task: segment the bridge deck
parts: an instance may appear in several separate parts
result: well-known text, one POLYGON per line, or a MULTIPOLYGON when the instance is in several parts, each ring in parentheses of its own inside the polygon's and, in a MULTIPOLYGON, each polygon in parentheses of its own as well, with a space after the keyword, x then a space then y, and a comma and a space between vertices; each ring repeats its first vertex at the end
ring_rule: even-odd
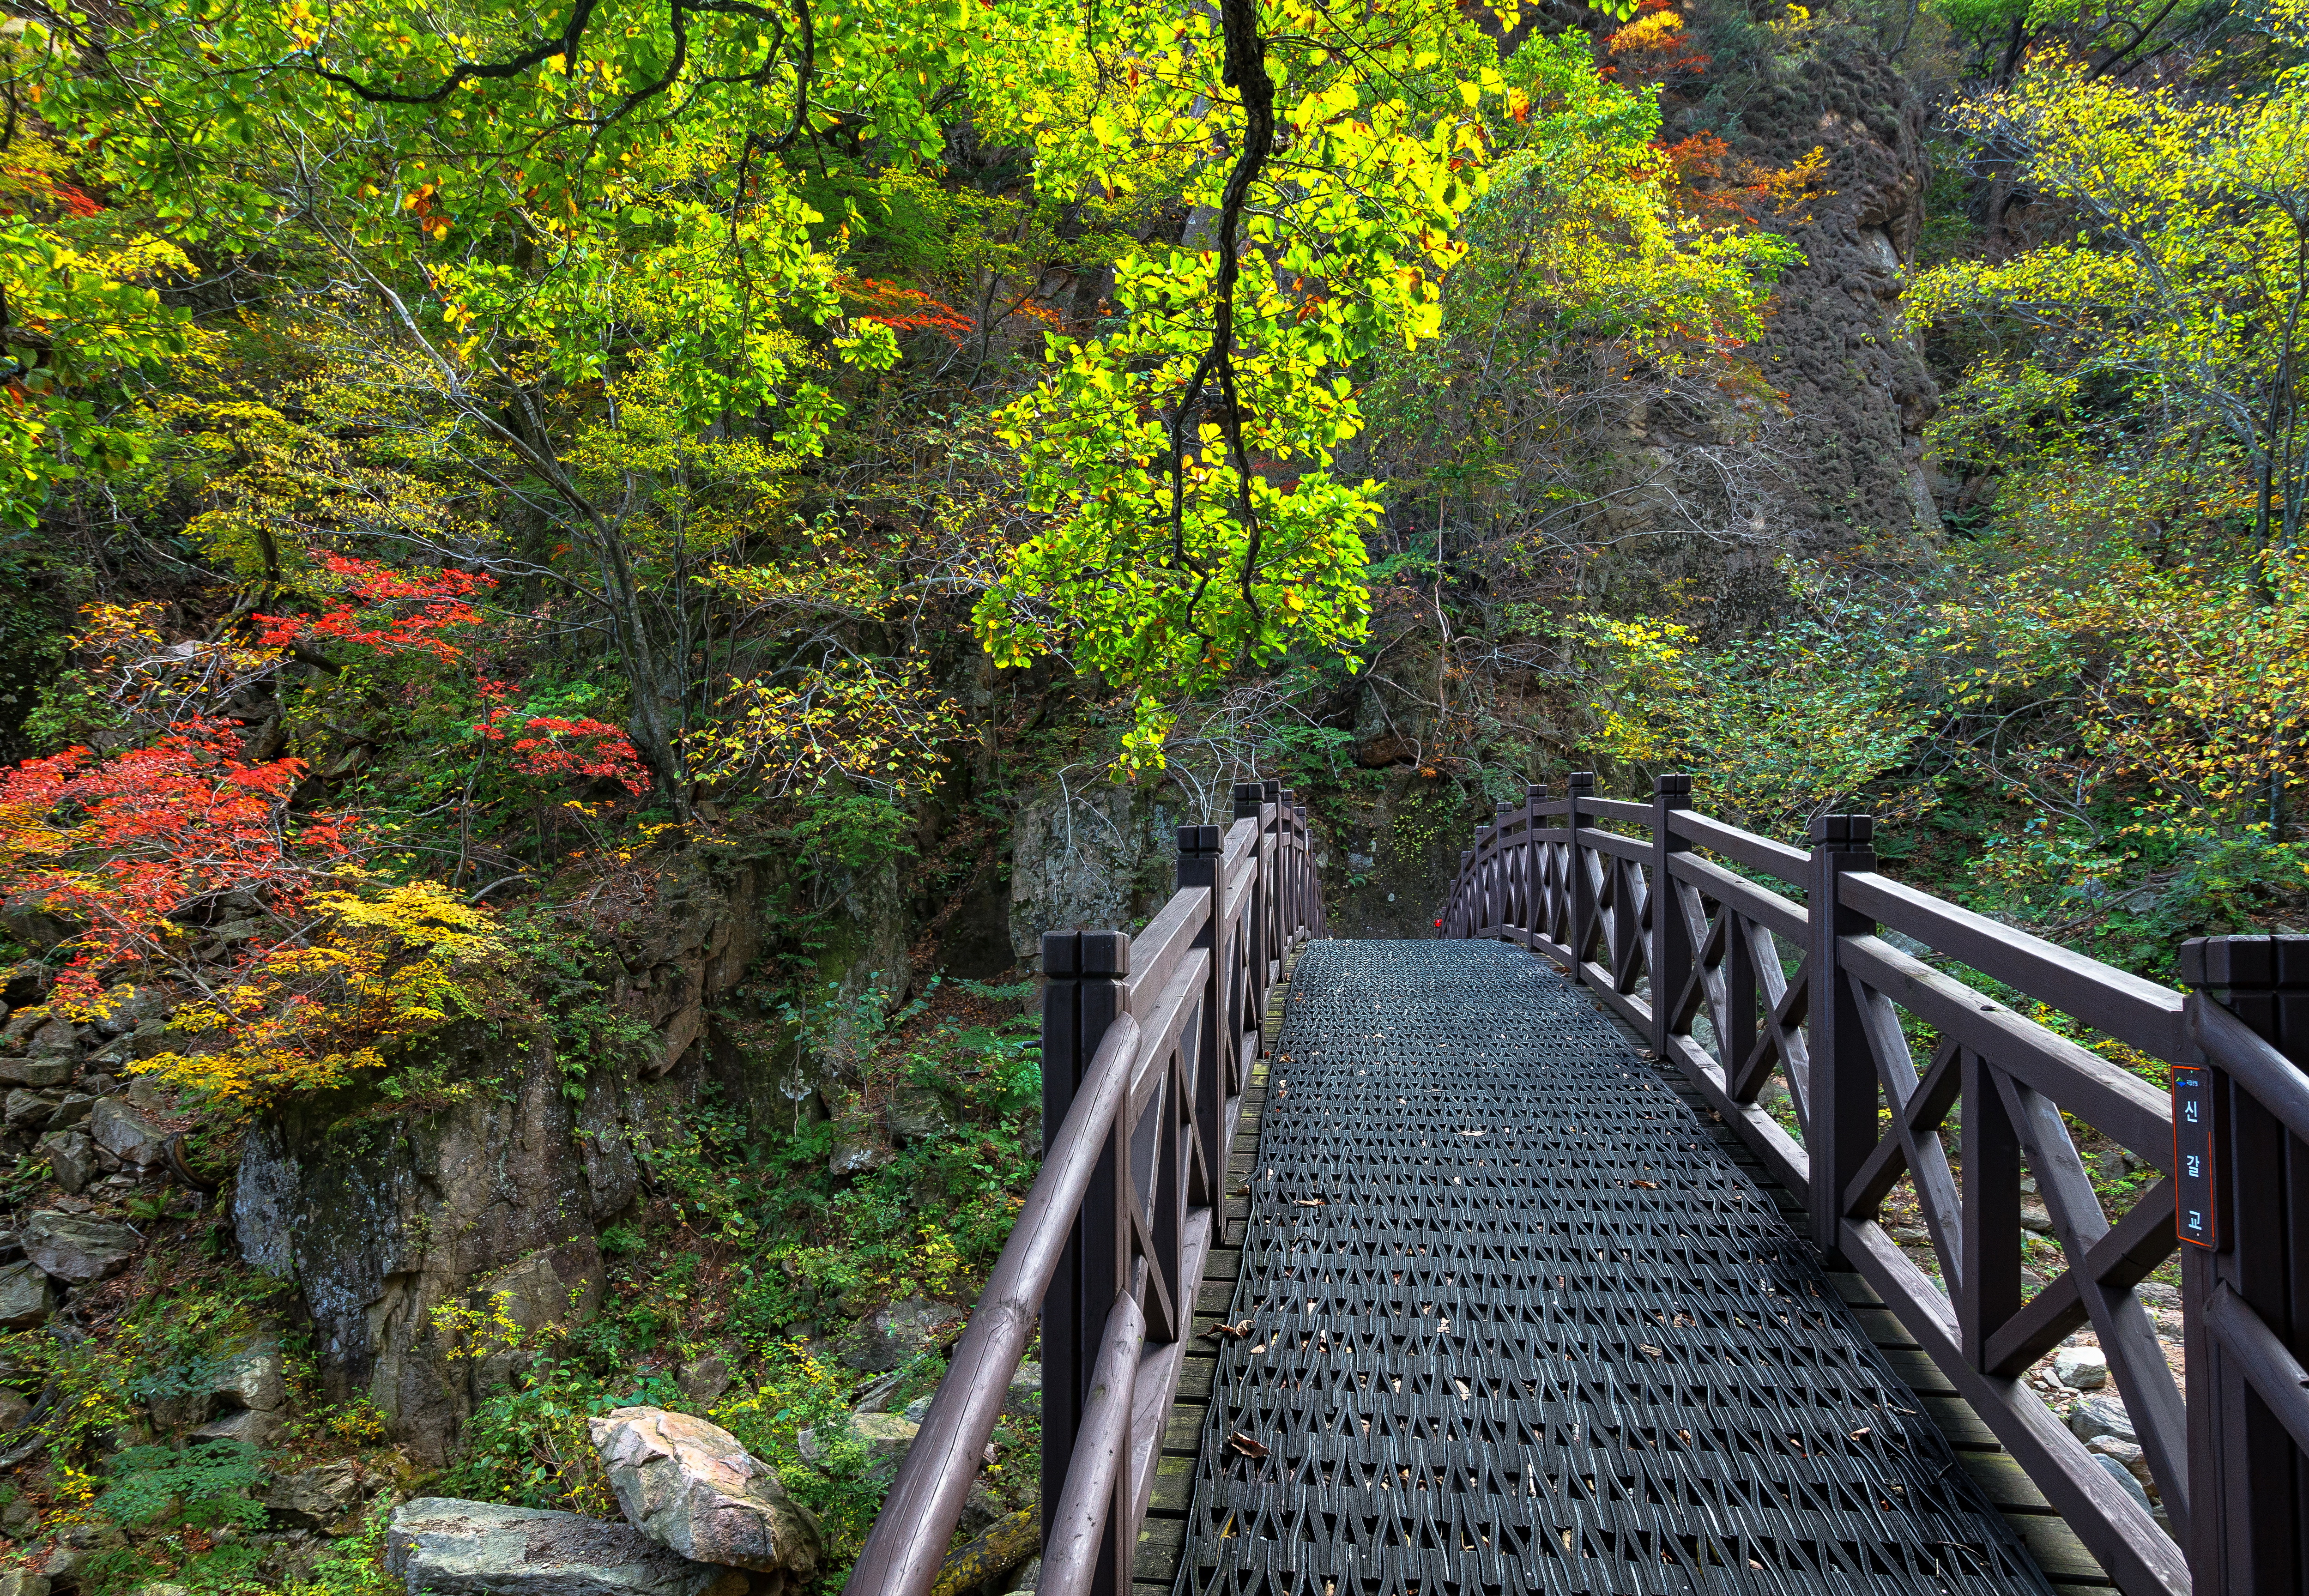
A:
POLYGON ((1519 949, 1483 942, 1318 943, 1294 970, 1251 1169, 1240 1280, 1213 1376, 1176 1568, 1181 1592, 1361 1596, 1444 1596, 1444 1592, 2003 1592, 2045 1589, 2043 1576, 1765 1193, 1587 998, 1519 949))

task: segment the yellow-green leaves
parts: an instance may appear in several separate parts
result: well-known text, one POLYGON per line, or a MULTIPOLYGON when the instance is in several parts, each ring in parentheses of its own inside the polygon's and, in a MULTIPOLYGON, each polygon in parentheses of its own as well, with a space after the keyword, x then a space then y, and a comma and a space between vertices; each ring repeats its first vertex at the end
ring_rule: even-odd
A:
POLYGON ((1961 107, 1960 123, 2018 162, 2024 181, 2078 216, 2077 233, 1998 261, 1959 260, 1922 274, 1909 293, 1908 314, 1920 324, 1971 315, 2008 326, 2030 354, 1986 356, 1969 375, 1944 427, 1968 429, 1973 447, 1986 443, 1988 418, 2031 430, 2058 425, 2056 410, 2021 414, 2014 395, 2074 393, 2079 384, 2131 391, 2153 406, 2178 406, 2218 425, 2242 447, 2260 486, 2254 516, 2261 537, 2291 544, 2301 537, 2309 476, 2302 419, 2309 410, 2309 73, 2298 68, 2257 91, 2203 99, 2182 86, 2093 73, 2074 60, 2049 53, 2033 61, 2014 87, 1961 107))

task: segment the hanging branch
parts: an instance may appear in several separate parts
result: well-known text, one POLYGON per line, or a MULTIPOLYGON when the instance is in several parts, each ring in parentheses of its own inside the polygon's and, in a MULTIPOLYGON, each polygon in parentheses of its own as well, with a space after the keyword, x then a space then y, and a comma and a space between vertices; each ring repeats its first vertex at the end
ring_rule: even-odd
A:
POLYGON ((1218 270, 1214 287, 1213 334, 1173 411, 1170 424, 1172 564, 1193 570, 1199 579, 1198 602, 1212 574, 1186 552, 1183 532, 1183 496, 1187 429, 1197 415, 1207 388, 1215 380, 1218 390, 1217 417, 1237 475, 1235 514, 1248 535, 1239 588, 1254 619, 1264 619, 1251 590, 1259 554, 1260 527, 1250 496, 1250 475, 1233 358, 1235 294, 1240 274, 1238 234, 1249 192, 1275 149, 1274 83, 1265 66, 1265 42, 1258 33, 1257 0, 1219 0, 1224 44, 1223 82, 1241 92, 1246 120, 1244 141, 1223 191, 1217 226, 1218 270))

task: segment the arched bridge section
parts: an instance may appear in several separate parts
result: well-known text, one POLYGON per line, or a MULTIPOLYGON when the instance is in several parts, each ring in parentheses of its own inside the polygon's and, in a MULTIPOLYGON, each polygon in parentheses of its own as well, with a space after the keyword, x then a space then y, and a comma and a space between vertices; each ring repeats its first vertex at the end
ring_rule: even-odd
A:
POLYGON ((1441 1596, 1441 1592, 2021 1592, 2049 1588, 1770 1201, 1587 996, 1521 949, 1495 942, 1315 943, 1294 969, 1270 1078, 1234 1312, 1220 1350, 1178 1589, 1236 1596, 1441 1596))

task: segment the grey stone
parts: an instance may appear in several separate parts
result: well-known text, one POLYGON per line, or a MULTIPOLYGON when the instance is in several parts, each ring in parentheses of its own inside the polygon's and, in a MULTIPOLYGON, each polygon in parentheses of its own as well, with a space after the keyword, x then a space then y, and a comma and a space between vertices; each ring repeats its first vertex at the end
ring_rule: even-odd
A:
POLYGON ((127 1227, 46 1209, 31 1213, 22 1234, 27 1256, 50 1276, 77 1285, 109 1277, 125 1267, 140 1241, 127 1227))
MULTIPOLYGON (((20 1493, 12 1497, 4 1507, 0 1507, 0 1529, 11 1538, 21 1540, 27 1540, 39 1529, 40 1516, 30 1499, 20 1493)), ((0 1585, 0 1596, 5 1596, 5 1585, 0 1585)))
POLYGON ((48 1128, 54 1131, 77 1125, 87 1118, 97 1099, 84 1092, 69 1092, 63 1096, 48 1122, 48 1128))
POLYGON ((893 1139, 902 1144, 943 1137, 953 1133, 953 1123, 944 1106, 934 1099, 919 1097, 893 1100, 886 1112, 886 1125, 893 1139))
POLYGON ((2052 1366, 2054 1376, 2063 1385, 2080 1390, 2097 1390, 2107 1384, 2108 1367, 2106 1355, 2097 1347, 2062 1347, 2054 1353, 2052 1366))
POLYGON ((263 1272, 285 1281, 295 1275, 291 1221, 301 1171, 297 1162, 281 1153, 277 1130, 259 1125, 246 1136, 232 1201, 236 1238, 242 1260, 263 1272))
POLYGON ((56 1017, 42 1024, 30 1034, 26 1052, 32 1058, 76 1058, 82 1049, 81 1028, 67 1020, 56 1017))
POLYGON ((854 1176, 863 1174, 882 1167, 890 1161, 891 1154, 887 1150, 867 1142, 851 1142, 838 1145, 828 1159, 828 1172, 839 1176, 854 1176))
POLYGON ((895 1369, 937 1342, 940 1332, 964 1316, 951 1307, 911 1298, 878 1310, 852 1330, 840 1360, 847 1367, 862 1371, 879 1372, 895 1369))
POLYGON ((79 933, 80 927, 65 918, 51 911, 47 906, 47 893, 29 891, 0 903, 0 923, 18 943, 36 953, 46 953, 79 933))
POLYGON ((267 1448, 278 1443, 286 1432, 285 1423, 276 1411, 258 1410, 240 1410, 227 1413, 192 1430, 188 1438, 195 1440, 230 1440, 267 1448))
POLYGON ((36 1088, 60 1086, 70 1080, 75 1068, 75 1060, 64 1057, 0 1057, 0 1083, 36 1088))
POLYGON ((289 1527, 338 1532, 362 1500, 362 1477, 358 1464, 347 1458, 308 1468, 273 1480, 258 1497, 275 1521, 289 1527))
POLYGON ((38 1150, 48 1157, 54 1177, 67 1194, 77 1195, 96 1174, 94 1146, 86 1134, 74 1131, 60 1133, 52 1132, 42 1139, 38 1150))
POLYGON ((46 1125, 55 1113, 55 1105, 29 1089, 16 1088, 7 1093, 4 1104, 4 1119, 11 1128, 38 1129, 46 1125))
POLYGON ((39 1574, 20 1568, 0 1573, 0 1596, 48 1596, 52 1588, 50 1580, 39 1574))
POLYGON ((2082 1440, 2089 1441, 2097 1436, 2108 1436, 2130 1444, 2138 1444, 2138 1434, 2121 1399, 2113 1395, 2087 1396, 2077 1402, 2068 1416, 2069 1428, 2082 1440))
POLYGON ((271 1337, 260 1337, 242 1344, 221 1366, 213 1393, 228 1403, 240 1409, 264 1411, 275 1411, 286 1405, 285 1366, 279 1342, 271 1337))
POLYGON ((2019 1222, 2024 1230, 2039 1234, 2049 1234, 2053 1227, 2048 1209, 2041 1203, 2024 1203, 2020 1208, 2019 1222))
MULTIPOLYGON (((840 1436, 864 1450, 871 1469, 886 1474, 893 1471, 920 1432, 920 1421, 905 1416, 878 1411, 851 1413, 840 1436)), ((832 1454, 837 1438, 807 1428, 797 1434, 797 1447, 805 1462, 822 1465, 832 1454)))
POLYGON ((105 1098, 95 1102, 91 1116, 90 1133, 97 1146, 118 1158, 124 1165, 142 1169, 164 1162, 169 1134, 150 1122, 136 1109, 117 1098, 105 1098))
POLYGON ((137 1059, 144 1059, 177 1050, 177 1039, 171 1035, 165 1021, 149 1020, 138 1025, 129 1040, 131 1056, 137 1059))
POLYGON ((744 1576, 680 1557, 631 1527, 566 1513, 428 1497, 396 1507, 387 1530, 385 1563, 413 1596, 735 1596, 746 1589, 744 1576))
POLYGON ((2096 1454, 2096 1462, 2133 1500, 2144 1514, 2151 1512, 2152 1507, 2143 1487, 2122 1462, 2106 1454, 2096 1454))
POLYGON ((11 1431, 20 1427, 32 1414, 32 1403, 16 1391, 0 1387, 0 1432, 11 1431))
POLYGON ((56 1307, 56 1290, 47 1273, 36 1264, 28 1261, 0 1266, 0 1327, 21 1329, 34 1327, 46 1322, 56 1307))
POLYGON ((701 1408, 711 1408, 734 1384, 735 1377, 729 1356, 719 1349, 683 1360, 678 1367, 675 1377, 676 1385, 688 1402, 701 1408))
POLYGON ((815 1573, 823 1549, 817 1525, 806 1510, 790 1500, 775 1471, 747 1453, 734 1436, 702 1419, 656 1408, 622 1408, 589 1421, 591 1437, 626 1518, 653 1540, 685 1557, 727 1566, 805 1577, 815 1573))
POLYGON ((1028 1361, 1021 1364, 1007 1385, 1002 1412, 1014 1418, 1040 1419, 1042 1411, 1042 1369, 1039 1362, 1028 1361))

